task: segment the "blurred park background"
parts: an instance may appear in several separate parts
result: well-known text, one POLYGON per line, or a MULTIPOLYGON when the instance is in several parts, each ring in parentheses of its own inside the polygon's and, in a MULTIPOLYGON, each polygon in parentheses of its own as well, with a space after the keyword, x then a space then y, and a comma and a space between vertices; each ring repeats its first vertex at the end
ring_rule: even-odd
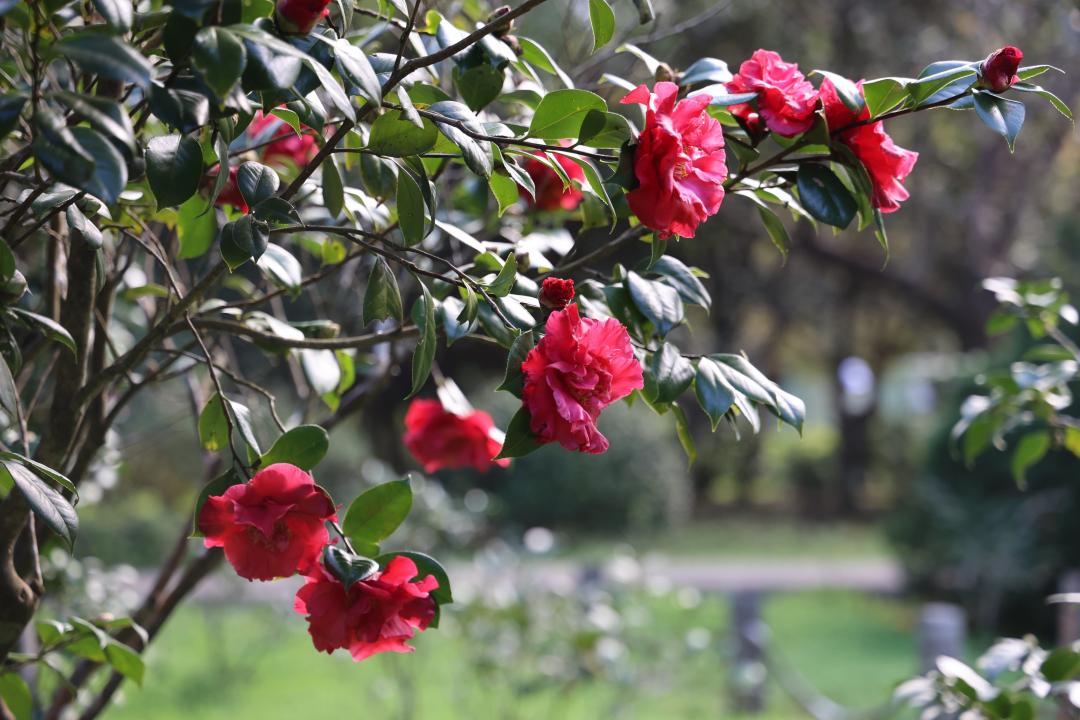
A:
MULTIPOLYGON (((413 656, 378 656, 363 663, 311 653, 304 623, 286 608, 293 585, 251 586, 222 574, 175 616, 149 651, 147 688, 128 687, 107 717, 117 720, 358 716, 374 718, 653 718, 737 716, 735 698, 764 678, 765 717, 803 717, 844 708, 869 711, 885 705, 895 684, 919 671, 917 625, 927 601, 961 606, 972 652, 997 635, 1031 633, 1053 642, 1056 618, 1043 599, 1079 561, 1080 461, 1058 451, 1031 471, 1027 490, 1017 490, 1004 455, 990 452, 966 469, 950 449, 949 431, 980 372, 1010 363, 1028 342, 1022 331, 990 341, 983 330, 994 301, 979 285, 987 276, 1062 277, 1074 297, 1080 295, 1080 146, 1076 129, 1048 106, 1032 102, 1016 155, 971 117, 958 122, 944 110, 893 120, 887 128, 898 144, 921 153, 903 210, 889 217, 889 262, 871 233, 816 234, 807 224, 796 226, 786 263, 766 237, 750 204, 731 196, 718 217, 670 252, 711 272, 712 314, 692 318, 701 347, 740 352, 807 402, 805 435, 766 426, 759 435, 709 434, 705 415, 690 413, 700 455, 689 470, 670 420, 641 408, 613 407, 601 421, 612 451, 594 458, 546 447, 505 471, 444 473, 416 482, 420 507, 395 539, 448 556, 457 602, 445 610, 441 629, 418 638, 413 656), (768 663, 742 662, 733 622, 734 597, 759 606, 770 633, 768 663)), ((1067 0, 909 0, 900 4, 852 0, 656 0, 657 23, 638 29, 630 0, 615 0, 625 37, 676 67, 705 54, 737 65, 758 47, 774 49, 807 71, 820 66, 855 78, 914 74, 934 59, 977 59, 1005 44, 1019 45, 1030 63, 1053 63, 1070 73, 1042 78, 1072 108, 1080 107, 1080 8, 1067 0)), ((82 492, 79 557, 52 556, 51 575, 68 589, 59 612, 131 611, 155 564, 169 552, 202 481, 203 461, 181 380, 143 398, 120 435, 82 492)), ((417 468, 400 445, 405 378, 332 433, 331 454, 318 470, 318 481, 342 496, 417 468)), ((645 69, 628 55, 588 57, 587 2, 560 0, 525 18, 520 34, 541 38, 580 84, 616 100, 623 92, 599 81, 602 70, 645 82, 645 69)), ((479 349, 441 368, 504 427, 514 400, 493 392, 501 353, 479 349)), ((461 3, 430 2, 448 15, 461 3)))

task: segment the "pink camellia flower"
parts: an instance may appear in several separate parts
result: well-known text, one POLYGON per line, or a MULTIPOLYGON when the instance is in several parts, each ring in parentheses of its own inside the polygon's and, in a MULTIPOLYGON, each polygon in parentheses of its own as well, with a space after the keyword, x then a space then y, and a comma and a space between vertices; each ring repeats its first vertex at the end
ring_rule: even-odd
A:
POLYGON ((563 279, 552 277, 545 277, 542 283, 538 298, 542 307, 554 310, 563 310, 572 300, 575 293, 574 283, 572 279, 563 279))
MULTIPOLYGON (((850 148, 864 165, 873 185, 872 205, 886 214, 898 210, 901 202, 909 198, 909 193, 902 183, 916 164, 918 153, 896 146, 892 139, 885 131, 881 121, 855 127, 839 133, 836 137, 850 148)), ((828 125, 833 133, 858 120, 866 120, 869 116, 869 110, 864 107, 861 113, 857 114, 847 107, 840 98, 832 82, 827 78, 822 81, 820 92, 828 125)), ((858 84, 860 91, 862 86, 861 80, 858 84)))
POLYGON ((634 354, 626 329, 616 319, 599 320, 579 317, 578 305, 571 304, 564 309, 552 312, 546 322, 545 335, 529 353, 522 365, 524 376, 523 404, 531 417, 530 428, 541 443, 558 442, 566 449, 590 453, 603 453, 610 445, 597 428, 596 421, 604 407, 643 387, 642 369, 634 354))
POLYGON ((305 34, 310 33, 319 20, 328 15, 328 6, 331 0, 277 0, 275 11, 275 16, 279 29, 286 33, 295 34, 305 34))
POLYGON ((634 167, 639 186, 627 193, 628 206, 644 225, 659 232, 661 237, 676 235, 692 238, 699 224, 717 212, 724 197, 723 183, 727 176, 723 131, 720 123, 705 112, 711 98, 703 94, 676 102, 678 85, 664 81, 656 83, 651 94, 645 85, 639 86, 622 99, 622 103, 641 103, 648 107, 645 125, 638 139, 634 167))
MULTIPOLYGON (((257 111, 246 131, 249 138, 264 142, 273 139, 270 143, 256 150, 265 162, 272 163, 276 160, 288 160, 300 168, 308 163, 318 152, 316 138, 308 132, 298 136, 290 126, 275 116, 257 111)), ((305 125, 302 129, 310 131, 305 125)))
POLYGON ((491 416, 486 412, 475 410, 463 415, 454 414, 445 409, 440 401, 435 399, 414 399, 408 408, 405 419, 404 443, 411 453, 423 466, 425 472, 431 473, 443 468, 457 468, 472 467, 480 471, 486 471, 494 464, 504 468, 510 464, 508 459, 492 460, 501 451, 503 435, 495 426, 491 416))
POLYGON ((327 494, 315 484, 311 476, 298 467, 283 462, 269 466, 256 473, 249 482, 232 486, 221 495, 208 497, 200 513, 198 523, 206 548, 223 547, 226 558, 240 576, 250 580, 269 580, 308 571, 317 561, 322 548, 330 541, 325 522, 336 519, 335 507, 327 494))
MULTIPOLYGON (((534 182, 535 189, 533 198, 526 197, 527 203, 540 210, 573 210, 583 201, 583 193, 575 185, 564 186, 561 177, 550 167, 536 158, 530 158, 524 163, 524 168, 534 182)), ((562 168, 570 179, 579 183, 585 181, 584 171, 578 164, 568 157, 558 154, 551 155, 539 151, 536 155, 548 158, 553 158, 562 168)))
MULTIPOLYGON (((782 136, 791 137, 807 131, 813 125, 818 93, 799 70, 797 64, 784 62, 778 53, 760 49, 740 66, 739 73, 726 83, 727 89, 733 93, 754 92, 758 94, 756 101, 757 112, 769 130, 782 136)), ((748 102, 729 107, 732 114, 750 124, 754 110, 748 102)))
POLYGON ((415 649, 405 643, 414 636, 414 631, 424 631, 435 617, 436 604, 429 594, 438 588, 438 580, 431 575, 412 583, 419 571, 412 559, 402 556, 394 556, 382 571, 371 578, 355 583, 347 590, 338 579, 325 570, 321 563, 314 566, 308 576, 306 584, 296 593, 294 611, 306 615, 315 648, 328 654, 339 648, 348 650, 354 660, 359 661, 380 652, 410 653, 415 649))
POLYGON ((1004 91, 1019 80, 1016 73, 1023 58, 1022 50, 1014 46, 1006 46, 991 53, 981 64, 979 71, 983 85, 994 92, 999 93, 1004 91))

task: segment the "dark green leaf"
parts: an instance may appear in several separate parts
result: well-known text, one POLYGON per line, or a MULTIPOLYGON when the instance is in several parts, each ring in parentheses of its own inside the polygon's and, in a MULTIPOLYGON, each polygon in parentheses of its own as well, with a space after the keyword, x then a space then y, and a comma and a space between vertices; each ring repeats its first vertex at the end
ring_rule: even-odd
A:
POLYGON ((257 162, 250 161, 242 164, 239 168, 237 174, 237 184, 241 194, 246 202, 252 207, 277 193, 280 183, 280 179, 275 171, 268 167, 257 162))
POLYGON ((405 557, 413 561, 418 571, 418 579, 422 579, 429 575, 433 576, 438 582, 438 589, 432 591, 431 595, 439 605, 451 604, 453 600, 451 585, 447 572, 439 562, 430 556, 423 553, 412 551, 401 551, 381 555, 376 559, 384 568, 393 557, 400 556, 405 557))
POLYGON ((1014 149, 1015 140, 1023 124, 1025 116, 1025 107, 1023 103, 1004 98, 985 91, 978 91, 973 96, 976 113, 983 123, 1006 139, 1011 153, 1014 149))
POLYGON ((709 309, 711 305, 711 298, 704 286, 699 279, 682 261, 670 255, 664 255, 654 261, 649 268, 649 272, 661 275, 663 281, 675 288, 684 302, 700 306, 709 309))
POLYGON ((515 414, 509 422, 501 450, 496 459, 514 458, 524 456, 538 449, 543 445, 534 434, 531 429, 531 417, 526 407, 521 407, 515 414))
POLYGON ((674 401, 689 387, 695 376, 695 370, 692 363, 683 356, 677 347, 670 343, 665 343, 652 355, 651 368, 657 382, 658 390, 655 402, 666 403, 674 401))
MULTIPOLYGON (((1059 112, 1072 121, 1073 115, 1069 107, 1057 96, 1038 85, 1022 82, 1017 82, 1012 85, 1012 89, 1018 91, 1032 93, 1044 98, 1059 112)), ((4 134, 0 131, 0 138, 4 134)))
POLYGON ((815 163, 805 163, 800 165, 797 177, 797 185, 801 203, 812 216, 822 222, 841 228, 847 227, 854 217, 858 207, 855 200, 839 178, 826 166, 815 163))
POLYGON ((33 720, 33 698, 30 690, 26 683, 18 673, 13 671, 8 671, 0 675, 0 697, 7 708, 13 715, 15 720, 33 720))
POLYGON ((425 215, 425 204, 423 195, 415 177, 409 172, 403 171, 398 173, 397 184, 397 208, 399 224, 405 243, 410 246, 419 243, 426 234, 427 221, 425 215))
POLYGON ((122 33, 128 32, 132 28, 133 14, 133 8, 131 0, 93 0, 93 5, 97 11, 106 21, 114 29, 122 33))
POLYGON ((54 532, 62 539, 69 549, 73 546, 78 530, 78 519, 75 511, 70 502, 31 471, 14 461, 4 460, 0 464, 10 477, 14 485, 23 495, 36 515, 54 532))
POLYGON ((342 584, 347 591, 353 584, 369 579, 381 569, 379 563, 372 559, 356 555, 332 545, 327 545, 323 551, 323 564, 342 584))
POLYGON ((443 101, 432 104, 429 108, 430 112, 455 120, 455 125, 445 122, 435 121, 438 128, 447 138, 461 149, 465 163, 475 174, 485 178, 489 177, 493 170, 493 155, 489 141, 475 139, 472 135, 486 135, 485 129, 472 111, 466 105, 452 101, 443 101))
POLYGON ((684 70, 679 80, 680 84, 687 87, 701 83, 723 84, 731 80, 732 75, 726 62, 712 57, 705 57, 694 62, 684 70))
POLYGON ((354 500, 347 509, 342 524, 343 531, 350 540, 366 543, 377 543, 392 534, 406 518, 412 506, 413 495, 408 477, 402 480, 385 483, 369 489, 354 500))
POLYGON ((93 169, 90 179, 79 187, 109 205, 116 202, 127 183, 128 176, 127 165, 123 157, 114 145, 93 129, 85 127, 75 127, 70 130, 79 146, 89 154, 93 160, 93 169))
POLYGON ((19 308, 11 308, 12 312, 22 319, 33 325, 47 337, 52 340, 61 344, 71 350, 72 353, 77 355, 77 348, 74 339, 62 325, 51 318, 19 308))
POLYGON ((736 391, 726 379, 718 364, 708 358, 701 358, 698 364, 695 380, 695 390, 699 403, 710 419, 712 430, 715 431, 723 417, 731 408, 735 400, 736 391))
POLYGON ((242 75, 246 64, 246 51, 243 41, 225 28, 218 26, 209 26, 201 29, 195 36, 191 54, 192 65, 202 76, 207 85, 221 98, 227 97, 242 75))
POLYGON ((374 261, 365 292, 363 303, 362 322, 367 325, 376 320, 392 318, 401 323, 403 319, 403 305, 396 277, 386 261, 378 256, 374 261))
POLYGON ((322 191, 324 203, 327 211, 333 218, 337 218, 341 213, 344 207, 344 186, 340 171, 335 160, 332 155, 328 155, 322 163, 322 191))
POLYGON ((212 480, 203 487, 198 495, 194 506, 191 537, 203 537, 199 524, 199 520, 202 509, 209 497, 223 495, 228 488, 245 482, 245 478, 240 477, 233 468, 212 480))
POLYGON ((92 248, 99 249, 103 243, 103 239, 100 229, 90 220, 84 214, 75 203, 66 207, 65 214, 68 224, 68 228, 74 238, 85 243, 92 248))
POLYGON ((423 294, 420 300, 422 304, 420 328, 420 339, 413 354, 411 370, 412 387, 408 397, 415 396, 423 386, 430 374, 437 346, 437 341, 435 315, 435 301, 427 287, 418 277, 416 282, 420 285, 423 294))
POLYGON ((147 176, 152 190, 160 207, 181 205, 197 191, 202 175, 203 164, 201 148, 195 140, 189 137, 177 135, 152 137, 148 143, 145 156, 147 176))
POLYGON ((819 74, 829 79, 835 89, 838 96, 844 105, 853 112, 860 115, 866 103, 862 94, 856 84, 849 79, 841 75, 829 71, 819 70, 815 70, 810 74, 819 74))
POLYGON ((1068 647, 1062 647, 1053 650, 1040 666, 1040 671, 1048 682, 1061 682, 1073 679, 1080 671, 1080 653, 1068 647))
POLYGON ((80 33, 69 35, 53 46, 55 52, 74 61, 85 71, 123 82, 136 84, 146 89, 149 85, 153 74, 153 67, 149 60, 119 38, 91 31, 85 31, 80 33))
POLYGON ((508 354, 505 374, 502 384, 496 389, 507 391, 520 398, 523 392, 524 382, 524 377, 521 366, 528 354, 535 345, 536 341, 533 331, 526 331, 517 337, 510 349, 508 354))
POLYGON ((0 141, 4 140, 9 133, 17 126, 19 117, 28 100, 27 96, 20 93, 10 92, 0 97, 0 141))
POLYGON ((683 321, 684 309, 682 301, 677 290, 666 283, 646 279, 631 270, 626 275, 625 286, 635 306, 653 325, 662 337, 683 321))
POLYGON ((1026 471, 1041 460, 1047 453, 1051 445, 1051 438, 1049 432, 1042 430, 1024 434, 1017 444, 1011 459, 1011 469, 1014 479, 1019 486, 1023 487, 1026 483, 1026 471))
POLYGON ((382 101, 381 88, 379 80, 366 55, 357 47, 349 43, 348 39, 342 38, 333 43, 337 63, 343 77, 349 80, 362 97, 371 103, 377 105, 382 101))

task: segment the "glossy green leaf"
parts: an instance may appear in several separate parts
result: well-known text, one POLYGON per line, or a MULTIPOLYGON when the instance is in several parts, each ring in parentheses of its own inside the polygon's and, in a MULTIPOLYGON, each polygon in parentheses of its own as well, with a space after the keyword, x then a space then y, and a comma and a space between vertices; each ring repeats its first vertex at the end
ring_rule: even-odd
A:
POLYGON ((149 140, 145 154, 147 178, 160 207, 181 205, 197 191, 202 175, 203 165, 201 149, 197 141, 189 137, 177 135, 155 136, 149 140))
POLYGON ((509 349, 503 382, 496 390, 506 391, 520 398, 524 388, 524 375, 522 369, 522 364, 530 351, 535 347, 536 341, 534 331, 526 331, 517 337, 509 349))
POLYGON ((589 10, 593 39, 593 52, 605 45, 612 39, 616 28, 616 20, 614 12, 606 0, 589 0, 589 10))
POLYGON ((367 147, 371 152, 386 156, 401 157, 426 153, 434 147, 438 139, 438 129, 430 119, 422 118, 422 128, 417 126, 404 117, 400 110, 389 110, 376 119, 372 125, 367 147))
POLYGON ((734 404, 736 391, 728 381, 717 363, 706 357, 699 359, 695 377, 695 390, 699 403, 710 419, 712 430, 716 430, 721 420, 734 404))
POLYGON ((268 166, 253 161, 249 161, 242 164, 237 171, 237 186, 242 196, 249 206, 254 206, 271 197, 276 193, 280 185, 280 179, 276 172, 268 166))
POLYGON ((531 418, 525 407, 520 407, 508 424, 502 448, 496 459, 515 458, 527 455, 542 447, 543 443, 539 441, 530 428, 531 418))
POLYGON ((603 98, 589 91, 576 89, 564 89, 550 92, 543 99, 533 115, 529 130, 530 136, 546 140, 555 140, 578 137, 585 117, 591 110, 606 112, 607 106, 603 98))
POLYGON ((51 340, 60 344, 69 349, 73 354, 77 355, 77 347, 74 339, 66 329, 61 324, 49 317, 14 307, 10 310, 51 340))
POLYGON ((437 329, 435 317, 435 301, 426 285, 417 278, 423 294, 419 302, 422 302, 420 329, 420 338, 413 355, 411 369, 411 390, 408 397, 415 396, 424 385, 431 371, 437 346, 437 329))
POLYGON ((695 369, 692 363, 684 357, 675 345, 666 342, 661 345, 661 349, 653 353, 650 366, 659 388, 654 402, 669 403, 677 399, 690 385, 693 381, 695 376, 695 369))
POLYGON ((374 262, 368 280, 363 302, 362 321, 365 326, 376 320, 393 318, 400 323, 403 319, 403 305, 397 280, 393 271, 382 257, 377 257, 374 262))
POLYGON ((800 201, 805 209, 817 220, 836 227, 846 228, 854 218, 858 207, 854 198, 834 172, 825 165, 814 163, 802 163, 799 168, 797 180, 800 201))
POLYGON ((11 479, 14 486, 25 498, 33 511, 70 549, 73 545, 78 531, 78 518, 74 509, 69 501, 30 470, 15 461, 3 460, 0 465, 11 479))
POLYGON ((626 275, 625 286, 636 308, 650 321, 661 336, 665 335, 682 322, 684 315, 684 306, 677 290, 668 284, 644 278, 630 270, 626 275))
POLYGON ((1005 138, 1011 153, 1014 149, 1015 141, 1025 119, 1025 107, 1023 103, 1007 99, 986 91, 977 91, 973 97, 976 114, 985 125, 1005 138))
POLYGON ((67 36, 53 46, 53 51, 59 55, 69 58, 87 72, 147 88, 153 75, 153 67, 148 59, 118 37, 89 30, 67 36))
POLYGON ((192 64, 209 87, 221 98, 227 97, 242 75, 246 64, 247 55, 243 41, 227 29, 217 26, 208 26, 199 30, 195 36, 191 54, 192 64))
POLYGON ((314 468, 325 456, 329 448, 329 438, 326 430, 317 425, 302 425, 291 429, 279 436, 267 452, 262 456, 260 464, 262 468, 275 463, 287 463, 308 471, 314 468))
POLYGON ((359 496, 349 505, 342 522, 342 529, 349 539, 364 543, 377 543, 392 534, 407 517, 412 506, 413 495, 408 476, 405 479, 386 483, 370 488, 359 496))
POLYGON ((327 545, 324 549, 322 554, 324 566, 338 579, 347 591, 353 584, 369 579, 381 569, 379 563, 372 559, 356 555, 333 545, 327 545))

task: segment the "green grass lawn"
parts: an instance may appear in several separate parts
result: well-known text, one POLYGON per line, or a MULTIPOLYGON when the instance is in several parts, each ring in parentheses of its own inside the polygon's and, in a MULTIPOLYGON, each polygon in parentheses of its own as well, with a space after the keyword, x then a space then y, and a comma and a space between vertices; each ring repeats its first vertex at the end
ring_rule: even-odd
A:
MULTIPOLYGON (((182 609, 151 648, 145 689, 126 684, 122 701, 105 715, 112 720, 208 720, 360 718, 423 718, 427 720, 488 719, 711 718, 732 717, 724 699, 729 676, 726 637, 727 603, 714 597, 686 609, 668 599, 649 599, 649 622, 626 635, 633 673, 559 688, 535 688, 535 680, 514 659, 481 665, 448 607, 443 628, 418 637, 414 655, 381 655, 356 665, 346 656, 314 653, 303 620, 282 608, 194 605, 182 609), (689 634, 703 637, 702 629, 712 632, 704 650, 688 650, 682 640, 689 634)), ((856 709, 871 708, 888 699, 892 685, 912 674, 915 665, 911 607, 901 602, 846 593, 816 592, 772 597, 765 613, 783 657, 823 693, 856 709)), ((768 719, 803 717, 779 690, 772 689, 768 719)))

